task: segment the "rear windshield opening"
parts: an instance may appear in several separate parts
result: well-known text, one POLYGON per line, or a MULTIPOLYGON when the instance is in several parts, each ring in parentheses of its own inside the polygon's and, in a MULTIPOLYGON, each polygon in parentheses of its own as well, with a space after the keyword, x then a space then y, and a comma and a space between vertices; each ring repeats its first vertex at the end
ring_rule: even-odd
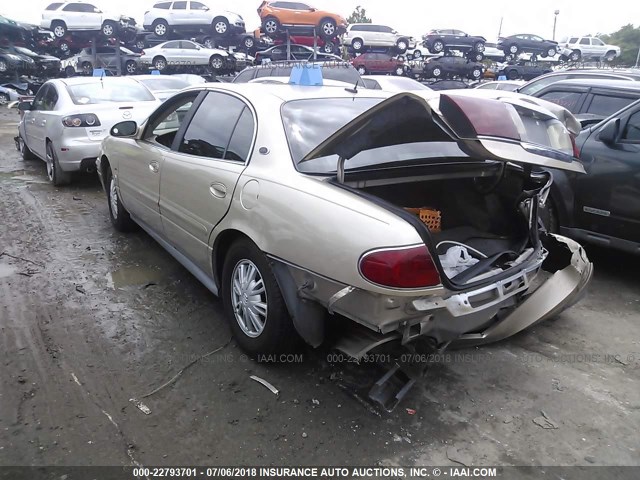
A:
POLYGON ((104 80, 104 81, 70 85, 67 86, 67 90, 73 102, 77 105, 81 105, 107 103, 153 101, 157 100, 146 87, 132 80, 122 81, 118 81, 115 79, 104 80))

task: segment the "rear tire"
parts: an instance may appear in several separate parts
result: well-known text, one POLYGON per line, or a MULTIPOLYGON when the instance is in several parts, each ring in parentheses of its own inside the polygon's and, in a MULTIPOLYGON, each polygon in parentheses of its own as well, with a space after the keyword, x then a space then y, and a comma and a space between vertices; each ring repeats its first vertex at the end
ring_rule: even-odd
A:
POLYGON ((53 32, 55 37, 58 38, 63 38, 67 33, 67 28, 65 23, 61 21, 54 21, 51 25, 51 29, 53 32))
POLYGON ((93 72, 93 65, 89 62, 84 62, 82 65, 82 70, 85 75, 91 75, 93 72))
POLYGON ((364 46, 364 44, 362 40, 358 38, 353 40, 351 45, 355 53, 356 52, 360 52, 363 50, 364 46))
POLYGON ((396 51, 400 54, 404 54, 408 49, 409 44, 407 40, 405 39, 399 39, 396 44, 396 51))
POLYGON ((445 44, 442 40, 438 39, 439 40, 434 41, 432 45, 432 48, 430 49, 432 53, 439 53, 443 52, 445 48, 445 44))
POLYGON ((123 206, 119 198, 115 180, 113 177, 110 166, 108 166, 105 179, 105 183, 107 191, 106 193, 107 197, 111 223, 116 230, 122 232, 126 232, 134 230, 136 226, 135 222, 131 219, 129 212, 123 206))
POLYGON ((440 78, 442 75, 442 71, 440 67, 436 67, 432 69, 431 76, 434 78, 440 78))
POLYGON ((225 62, 222 56, 215 54, 217 55, 212 55, 210 59, 209 64, 211 68, 217 71, 219 71, 223 69, 225 65, 225 62))
POLYGON ((135 61, 131 60, 130 60, 126 62, 125 68, 126 72, 128 75, 132 75, 136 74, 137 70, 137 65, 135 61))
POLYGON ((167 36, 169 32, 169 28, 168 23, 165 19, 159 19, 155 21, 154 22, 152 26, 154 34, 158 37, 163 38, 167 36))
POLYGON ((153 59, 153 63, 154 69, 155 69, 161 72, 165 70, 167 67, 167 62, 165 58, 160 56, 157 57, 153 59))
POLYGON ((250 37, 245 37, 242 43, 243 46, 247 51, 253 49, 255 46, 255 42, 254 38, 250 37))
POLYGON ((289 351, 299 344, 300 340, 288 312, 275 276, 266 257, 255 244, 248 239, 240 239, 233 244, 225 256, 221 289, 225 311, 236 341, 243 350, 252 355, 289 351))
POLYGON ((517 71, 512 69, 507 72, 507 78, 510 80, 517 80, 519 77, 519 75, 517 71))
POLYGON ((573 50, 569 57, 570 61, 574 62, 578 62, 581 58, 581 52, 578 50, 573 50))
POLYGON ((520 50, 517 44, 511 44, 508 51, 509 53, 510 54, 515 56, 520 50))
POLYGON ((473 80, 480 80, 482 76, 482 69, 479 67, 474 67, 469 74, 469 78, 473 80))
POLYGON ((69 184, 71 181, 71 173, 63 171, 60 167, 59 162, 52 143, 49 141, 46 145, 46 155, 47 175, 51 183, 55 186, 61 186, 69 184))
POLYGON ((67 78, 68 78, 72 77, 76 75, 76 72, 75 68, 71 66, 67 66, 66 68, 65 66, 65 74, 67 78))

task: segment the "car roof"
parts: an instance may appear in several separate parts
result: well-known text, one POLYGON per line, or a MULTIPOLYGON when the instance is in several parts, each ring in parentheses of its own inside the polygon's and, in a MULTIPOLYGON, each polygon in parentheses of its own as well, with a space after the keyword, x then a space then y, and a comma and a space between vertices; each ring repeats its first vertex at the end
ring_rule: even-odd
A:
POLYGON ((121 77, 111 76, 105 76, 103 77, 72 77, 68 78, 60 79, 49 80, 49 82, 66 85, 66 86, 81 85, 93 83, 106 82, 112 83, 116 82, 121 83, 129 83, 133 82, 137 83, 133 78, 129 78, 125 76, 121 77))
POLYGON ((246 97, 250 99, 255 98, 262 98, 268 96, 279 99, 284 103, 292 100, 307 99, 334 98, 338 97, 351 98, 387 98, 391 94, 378 90, 359 88, 355 94, 345 88, 328 87, 318 86, 305 86, 282 84, 258 83, 214 83, 192 86, 182 91, 196 90, 229 91, 246 97))
POLYGON ((591 88, 595 87, 602 88, 606 88, 618 90, 625 90, 640 91, 640 82, 628 81, 629 80, 607 79, 602 78, 598 79, 589 78, 587 79, 568 79, 559 81, 551 84, 545 87, 544 90, 546 90, 557 87, 575 86, 580 87, 591 88))

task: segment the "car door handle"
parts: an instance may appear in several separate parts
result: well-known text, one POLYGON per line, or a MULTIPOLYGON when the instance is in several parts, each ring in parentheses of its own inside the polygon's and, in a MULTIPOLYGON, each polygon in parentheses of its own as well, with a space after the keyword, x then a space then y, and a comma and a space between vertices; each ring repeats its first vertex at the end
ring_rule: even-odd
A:
POLYGON ((154 173, 158 173, 159 169, 159 163, 156 161, 151 161, 149 164, 149 170, 154 173))
POLYGON ((227 190, 225 185, 221 183, 212 183, 210 186, 210 192, 214 197, 221 198, 225 198, 226 196, 227 190))

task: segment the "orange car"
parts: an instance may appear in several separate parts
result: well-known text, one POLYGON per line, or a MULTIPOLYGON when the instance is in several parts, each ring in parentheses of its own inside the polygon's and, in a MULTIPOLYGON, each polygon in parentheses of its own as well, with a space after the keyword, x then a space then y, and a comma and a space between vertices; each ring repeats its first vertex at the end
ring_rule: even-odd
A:
POLYGON ((300 2, 264 0, 258 9, 258 13, 261 19, 263 31, 268 35, 273 35, 285 31, 287 27, 299 27, 303 26, 310 27, 317 26, 317 33, 327 39, 332 39, 345 32, 347 25, 346 19, 339 15, 325 11, 320 10, 300 2))

